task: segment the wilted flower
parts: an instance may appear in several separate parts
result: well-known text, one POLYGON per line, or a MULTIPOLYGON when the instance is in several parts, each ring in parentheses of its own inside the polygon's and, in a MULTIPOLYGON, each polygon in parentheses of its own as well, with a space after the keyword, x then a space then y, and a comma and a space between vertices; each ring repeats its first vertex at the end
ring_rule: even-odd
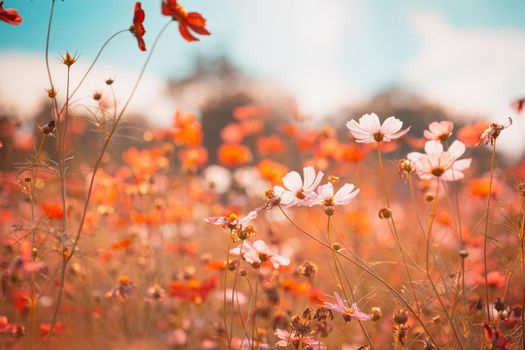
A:
POLYGON ((143 23, 145 18, 145 14, 141 7, 141 2, 136 2, 134 9, 134 14, 132 26, 130 28, 131 33, 136 37, 140 51, 146 51, 146 46, 143 37, 146 32, 143 23))
POLYGON ((294 171, 288 173, 283 179, 284 188, 280 186, 274 186, 274 193, 281 198, 281 204, 286 207, 297 205, 307 205, 310 198, 315 195, 315 190, 321 181, 324 174, 321 170, 317 174, 313 166, 303 167, 304 182, 298 172, 294 171))
POLYGON ((261 263, 267 261, 272 263, 273 267, 277 269, 281 266, 286 266, 290 264, 290 259, 287 257, 279 255, 273 252, 264 241, 260 240, 256 240, 252 245, 247 241, 243 241, 242 246, 242 251, 241 253, 241 247, 236 247, 230 250, 230 254, 239 255, 242 253, 242 256, 247 262, 255 266, 260 266, 261 263))
POLYGON ((12 25, 19 25, 22 21, 23 18, 19 15, 19 13, 16 9, 12 8, 4 9, 3 6, 4 1, 0 1, 0 20, 12 25))
POLYGON ((511 126, 512 124, 512 119, 509 117, 506 124, 491 123, 488 127, 488 128, 484 130, 480 137, 480 141, 475 145, 478 146, 482 144, 488 145, 488 144, 492 145, 494 144, 494 140, 498 137, 502 130, 511 126))
POLYGON ((452 131, 454 126, 451 121, 442 121, 438 122, 433 122, 429 124, 428 130, 424 130, 424 137, 428 140, 445 141, 452 135, 452 131))
POLYGON ((75 55, 71 55, 67 50, 66 52, 62 58, 62 63, 67 66, 69 67, 75 63, 77 61, 78 57, 75 53, 75 55))
POLYGON ((412 152, 408 154, 407 158, 414 162, 417 174, 421 179, 426 180, 436 178, 440 178, 445 181, 454 181, 462 179, 464 176, 463 171, 470 167, 471 158, 458 160, 465 151, 465 145, 460 141, 454 141, 446 152, 444 151, 443 146, 439 141, 427 141, 425 145, 425 154, 417 152, 412 152))
POLYGON ((371 143, 384 141, 385 143, 401 137, 409 131, 410 127, 402 130, 403 124, 400 120, 392 116, 388 118, 381 124, 378 116, 374 113, 364 115, 359 119, 359 123, 354 120, 347 122, 346 125, 358 143, 371 143))
POLYGON ((367 314, 362 312, 359 308, 355 302, 349 308, 346 302, 342 300, 342 299, 336 291, 334 294, 337 304, 333 304, 329 302, 324 302, 324 306, 333 311, 339 313, 341 313, 345 321, 348 322, 352 320, 352 319, 356 319, 362 321, 367 321, 371 320, 371 316, 367 314))

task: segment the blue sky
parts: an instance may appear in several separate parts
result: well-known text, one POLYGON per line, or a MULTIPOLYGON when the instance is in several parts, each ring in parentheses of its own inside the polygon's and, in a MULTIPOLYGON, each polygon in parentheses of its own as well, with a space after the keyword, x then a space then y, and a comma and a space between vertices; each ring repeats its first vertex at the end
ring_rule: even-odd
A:
MULTIPOLYGON (((525 95, 525 0, 492 1, 486 0, 415 0, 411 1, 349 0, 188 0, 181 3, 189 10, 201 12, 207 19, 211 36, 192 44, 184 42, 173 25, 163 37, 148 69, 150 98, 159 93, 166 78, 188 75, 196 57, 227 56, 243 71, 261 80, 278 86, 297 98, 300 105, 306 112, 319 116, 335 111, 342 105, 360 102, 382 89, 395 85, 402 86, 450 109, 474 118, 482 116, 500 120, 511 112, 509 106, 511 99, 525 95)), ((50 0, 6 0, 4 7, 16 7, 25 18, 17 28, 0 22, 0 110, 3 105, 2 96, 10 108, 27 114, 28 86, 18 81, 39 76, 33 84, 35 93, 41 95, 46 83, 42 61, 50 0), (19 107, 14 106, 23 94, 19 107)), ((89 63, 102 43, 113 33, 130 26, 134 0, 57 0, 50 51, 55 59, 66 50, 80 53, 79 65, 89 63)), ((98 67, 108 74, 133 77, 145 59, 145 54, 138 51, 135 39, 127 32, 113 41, 104 53, 98 67)), ((142 0, 146 16, 146 43, 150 45, 167 18, 160 15, 160 0, 142 0)), ((525 125, 518 125, 515 132, 523 132, 525 125)), ((169 113, 170 105, 157 114, 169 113)))
MULTIPOLYGON (((399 81, 399 73, 417 52, 419 45, 409 23, 409 16, 419 13, 432 13, 442 16, 452 25, 459 28, 477 28, 493 30, 507 29, 525 31, 525 1, 516 0, 508 1, 345 1, 341 0, 321 1, 204 0, 190 0, 182 3, 189 9, 202 12, 208 20, 208 26, 214 35, 197 44, 187 45, 179 38, 174 27, 164 38, 160 49, 154 60, 152 70, 157 73, 171 75, 185 75, 197 55, 211 56, 225 54, 246 71, 264 77, 276 78, 282 74, 281 70, 293 70, 293 67, 277 67, 280 49, 292 44, 302 34, 285 25, 287 21, 295 26, 303 20, 310 21, 306 26, 317 27, 320 32, 329 28, 333 9, 347 11, 341 15, 342 29, 347 32, 333 33, 340 37, 337 55, 328 63, 336 65, 340 75, 366 89, 375 89, 390 85, 399 81), (258 31, 257 37, 263 44, 258 50, 256 42, 250 41, 249 34, 258 31), (281 39, 272 35, 279 31, 286 32, 292 31, 294 35, 286 35, 281 39), (363 62, 367 63, 368 69, 361 67, 363 62)), ((115 31, 129 26, 134 1, 120 0, 57 0, 51 52, 57 55, 67 49, 79 52, 86 61, 93 56, 102 42, 115 31)), ((50 1, 40 0, 6 0, 5 7, 17 7, 24 17, 24 23, 18 27, 0 25, 0 50, 42 52, 50 1)), ((133 67, 140 65, 144 55, 137 52, 132 38, 126 34, 113 43, 102 61, 133 67)), ((160 0, 143 0, 143 6, 146 12, 147 41, 151 43, 155 34, 166 20, 159 12, 160 0)), ((308 47, 296 47, 301 53, 308 54, 308 47)))

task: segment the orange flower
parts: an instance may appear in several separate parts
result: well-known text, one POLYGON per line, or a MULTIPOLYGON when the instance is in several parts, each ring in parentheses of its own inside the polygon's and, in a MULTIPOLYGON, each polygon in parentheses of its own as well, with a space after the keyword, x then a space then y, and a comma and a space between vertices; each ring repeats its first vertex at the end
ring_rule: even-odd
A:
MULTIPOLYGON (((485 198, 489 195, 489 191, 490 179, 486 178, 473 179, 470 185, 470 189, 471 193, 474 197, 485 198)), ((493 180, 491 195, 496 198, 501 192, 502 188, 501 184, 497 180, 493 180)))
POLYGON ((208 154, 207 149, 201 146, 196 146, 198 147, 193 147, 187 148, 179 152, 179 157, 182 162, 183 167, 187 169, 195 169, 206 165, 208 158, 208 154))
POLYGON ((190 113, 184 115, 181 111, 177 111, 175 116, 174 125, 175 131, 173 136, 176 144, 181 145, 200 145, 202 142, 202 135, 201 124, 194 115, 190 113))
POLYGON ((258 150, 260 154, 265 156, 269 154, 281 153, 285 150, 285 146, 281 139, 277 136, 273 135, 268 137, 261 137, 257 140, 257 144, 258 150))
POLYGON ((63 216, 63 210, 61 205, 57 202, 54 202, 48 201, 41 204, 41 207, 47 217, 51 220, 57 219, 61 219, 63 216))
POLYGON ((111 249, 114 250, 125 250, 129 248, 132 244, 133 243, 132 239, 124 239, 115 242, 111 244, 111 249))
MULTIPOLYGON (((51 324, 45 324, 43 323, 39 325, 40 337, 44 338, 48 335, 51 330, 51 324)), ((57 322, 54 327, 52 336, 55 336, 60 332, 64 330, 66 327, 63 323, 59 322, 57 322)))
POLYGON ((235 144, 224 144, 219 147, 218 152, 218 160, 222 165, 234 167, 235 166, 241 166, 247 164, 252 158, 252 154, 249 148, 243 145, 235 144))
POLYGON ((265 179, 273 184, 279 184, 282 182, 282 178, 287 174, 288 168, 284 165, 273 161, 269 159, 264 159, 256 166, 262 178, 265 179))
POLYGON ((221 138, 224 142, 233 143, 238 143, 242 142, 245 137, 244 131, 239 124, 235 123, 231 123, 227 125, 221 130, 220 136, 221 134, 221 138))
POLYGON ((163 0, 161 9, 163 15, 172 17, 174 21, 179 21, 179 31, 183 38, 189 42, 200 41, 189 30, 201 35, 210 35, 210 32, 206 28, 206 21, 199 12, 188 12, 175 0, 163 0))
POLYGON ((351 145, 343 145, 345 144, 341 145, 341 158, 346 161, 352 163, 356 163, 362 161, 366 156, 368 152, 362 147, 351 145))
POLYGON ((132 147, 123 154, 123 160, 130 165, 133 170, 134 174, 140 178, 148 178, 154 175, 155 172, 161 168, 165 168, 169 165, 169 161, 164 156, 165 151, 161 148, 156 148, 140 150, 134 147, 132 147))
POLYGON ((146 51, 146 46, 143 37, 146 32, 143 23, 145 18, 145 14, 141 7, 141 3, 137 1, 134 8, 134 12, 133 23, 130 29, 131 33, 136 37, 140 51, 146 51))

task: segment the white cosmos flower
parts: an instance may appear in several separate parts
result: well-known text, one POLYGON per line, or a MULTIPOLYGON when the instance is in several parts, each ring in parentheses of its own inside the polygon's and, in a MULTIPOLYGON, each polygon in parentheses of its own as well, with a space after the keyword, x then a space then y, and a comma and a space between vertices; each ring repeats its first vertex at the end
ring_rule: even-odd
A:
POLYGON ((400 120, 392 116, 388 118, 381 124, 379 117, 374 113, 366 114, 361 117, 357 123, 355 120, 351 120, 345 124, 358 143, 372 143, 384 141, 385 142, 389 142, 402 136, 409 131, 410 127, 402 130, 403 124, 400 120))
POLYGON ((469 168, 471 164, 471 159, 459 159, 465 152, 465 146, 462 142, 455 140, 450 146, 447 151, 444 151, 442 143, 438 141, 431 140, 426 142, 425 147, 425 153, 413 152, 409 153, 407 158, 414 162, 417 174, 421 179, 426 180, 436 178, 440 178, 444 181, 456 181, 464 178, 463 171, 469 168))
POLYGON ((206 187, 212 192, 218 194, 222 194, 228 191, 231 185, 232 181, 232 175, 230 171, 224 167, 217 165, 211 165, 204 170, 203 175, 206 187))
POLYGON ((311 166, 303 167, 304 182, 298 172, 294 171, 290 172, 282 178, 285 188, 278 186, 274 186, 275 195, 281 198, 281 205, 288 207, 296 205, 308 205, 311 197, 315 195, 315 190, 321 181, 324 175, 323 171, 319 171, 316 175, 315 169, 311 166))
POLYGON ((334 195, 334 189, 332 183, 328 183, 318 187, 316 195, 310 200, 310 206, 317 205, 331 206, 338 205, 345 205, 351 202, 352 199, 356 197, 360 190, 355 188, 354 184, 345 183, 334 195))
POLYGON ((290 264, 290 258, 276 254, 265 242, 261 240, 257 240, 252 244, 245 240, 242 244, 242 252, 241 251, 241 247, 236 247, 231 249, 230 253, 235 255, 239 255, 242 253, 242 256, 249 264, 260 264, 265 261, 268 261, 272 263, 273 267, 277 269, 281 266, 286 266, 290 264))

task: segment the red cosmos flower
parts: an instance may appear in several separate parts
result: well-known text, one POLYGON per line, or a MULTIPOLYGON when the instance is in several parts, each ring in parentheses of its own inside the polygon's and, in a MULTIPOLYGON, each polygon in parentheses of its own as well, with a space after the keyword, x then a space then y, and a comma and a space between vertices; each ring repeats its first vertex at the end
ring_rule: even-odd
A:
POLYGON ((210 35, 210 32, 205 28, 206 24, 206 21, 199 12, 187 12, 181 5, 177 3, 177 0, 162 0, 162 14, 166 16, 171 16, 174 20, 179 22, 179 30, 183 38, 189 42, 200 41, 190 31, 190 30, 198 34, 205 35, 210 35))
POLYGON ((13 25, 19 25, 22 21, 23 18, 20 16, 17 10, 12 8, 6 9, 3 8, 3 5, 4 1, 0 1, 0 20, 13 25))
POLYGON ((141 7, 141 3, 137 1, 134 8, 134 12, 133 23, 130 29, 131 33, 136 37, 140 51, 146 51, 146 46, 143 37, 146 32, 143 23, 145 18, 145 14, 141 7))

